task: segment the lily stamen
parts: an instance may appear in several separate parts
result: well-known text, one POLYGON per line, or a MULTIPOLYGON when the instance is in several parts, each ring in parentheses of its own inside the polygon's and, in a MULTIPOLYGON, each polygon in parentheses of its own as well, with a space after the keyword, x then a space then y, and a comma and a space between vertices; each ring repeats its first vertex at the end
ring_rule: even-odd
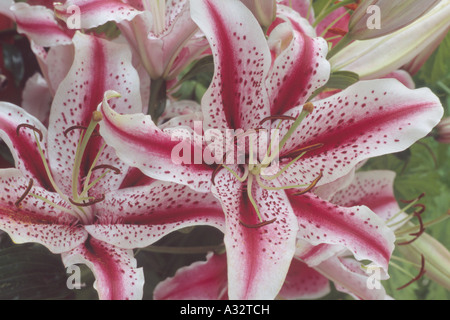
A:
POLYGON ((92 201, 80 203, 73 200, 69 198, 69 202, 78 207, 86 207, 91 206, 97 203, 101 202, 105 200, 105 195, 102 195, 100 198, 92 200, 92 201))
POLYGON ((323 176, 323 171, 320 171, 319 176, 315 179, 313 181, 307 188, 299 192, 292 194, 295 196, 301 195, 305 194, 313 189, 317 184, 323 176))
POLYGON ((291 158, 296 158, 298 155, 315 150, 316 150, 324 146, 324 144, 322 143, 318 143, 316 144, 294 150, 285 155, 284 156, 284 157, 291 158))
MULTIPOLYGON (((75 126, 70 127, 63 132, 63 134, 67 139, 68 137, 68 133, 74 130, 87 130, 88 128, 84 126, 79 125, 75 125, 75 126)), ((94 131, 92 135, 93 136, 100 136, 100 134, 99 133, 94 131)))
POLYGON ((422 207, 424 208, 412 214, 419 219, 419 231, 414 233, 410 233, 409 235, 414 237, 413 239, 403 242, 397 244, 399 245, 407 245, 412 243, 415 241, 424 233, 425 229, 423 221, 421 217, 422 212, 423 213, 425 206, 422 207))
POLYGON ((20 207, 20 203, 25 199, 30 192, 33 186, 34 182, 33 178, 32 180, 31 178, 26 189, 19 199, 15 202, 15 206, 18 208, 20 207))
POLYGON ((121 174, 121 170, 116 167, 115 167, 111 165, 103 164, 104 165, 99 165, 94 167, 92 170, 93 171, 101 169, 108 169, 114 171, 114 172, 116 175, 121 174))
POLYGON ((41 130, 37 129, 36 127, 29 124, 25 124, 25 123, 17 126, 16 131, 17 136, 21 135, 20 134, 20 129, 23 128, 28 128, 34 131, 39 134, 39 141, 41 141, 42 143, 43 138, 43 134, 41 130))
POLYGON ((413 283, 417 281, 426 273, 425 266, 425 259, 423 255, 421 255, 421 268, 419 274, 407 283, 404 285, 398 288, 397 289, 397 290, 401 290, 407 287, 413 283))
POLYGON ((247 224, 245 223, 241 220, 239 220, 240 224, 247 228, 260 228, 267 225, 274 223, 277 219, 278 218, 274 218, 274 219, 268 221, 264 221, 260 223, 253 225, 247 224))
POLYGON ((270 120, 287 120, 294 121, 297 119, 295 118, 290 116, 286 116, 280 115, 282 116, 270 116, 265 118, 261 120, 259 124, 261 125, 266 122, 270 120))

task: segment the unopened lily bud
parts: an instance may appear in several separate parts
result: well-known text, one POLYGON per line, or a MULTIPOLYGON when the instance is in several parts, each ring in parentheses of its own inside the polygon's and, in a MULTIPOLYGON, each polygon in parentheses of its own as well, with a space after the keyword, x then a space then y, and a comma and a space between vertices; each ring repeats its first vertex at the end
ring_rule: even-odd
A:
POLYGON ((276 8, 277 4, 276 0, 241 0, 252 12, 255 16, 260 24, 264 27, 269 27, 275 19, 276 15, 276 8))
POLYGON ((438 241, 427 233, 424 233, 415 241, 408 245, 402 246, 398 246, 399 251, 410 261, 419 265, 421 260, 421 256, 423 256, 425 260, 425 275, 430 279, 448 289, 450 289, 450 252, 438 241))
POLYGON ((386 35, 402 28, 408 25, 425 14, 442 0, 404 0, 400 1, 384 0, 364 0, 358 7, 352 15, 349 24, 349 36, 355 40, 364 40, 371 39, 386 35))
POLYGON ((446 117, 448 118, 444 118, 437 126, 436 129, 437 131, 435 139, 439 142, 441 143, 450 144, 450 117, 446 117))
POLYGON ((450 12, 450 0, 442 0, 424 15, 401 29, 386 35, 374 39, 366 40, 356 40, 340 50, 329 59, 332 66, 332 71, 350 71, 359 75, 360 79, 373 79, 385 76, 391 72, 396 70, 407 64, 423 53, 428 51, 430 47, 436 46, 436 41, 443 38, 450 28, 450 20, 448 19, 450 12))

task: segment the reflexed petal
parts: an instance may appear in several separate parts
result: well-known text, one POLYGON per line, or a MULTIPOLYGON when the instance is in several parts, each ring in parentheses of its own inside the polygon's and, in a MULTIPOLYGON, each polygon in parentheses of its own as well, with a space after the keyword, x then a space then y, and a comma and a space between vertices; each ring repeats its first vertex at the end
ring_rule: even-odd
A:
MULTIPOLYGON (((311 38, 311 33, 309 23, 298 15, 295 15, 287 9, 282 10, 281 6, 279 15, 283 18, 287 20, 291 28, 292 35, 292 39, 289 45, 276 59, 266 82, 271 103, 271 115, 280 115, 296 106, 304 104, 313 92, 327 83, 330 72, 330 66, 326 58, 328 50, 327 42, 321 38, 311 38)), ((269 41, 274 41, 274 39, 269 39, 269 41)))
POLYGON ((225 254, 220 255, 209 253, 205 261, 196 262, 189 266, 179 269, 174 276, 159 283, 155 288, 154 295, 154 300, 218 300, 227 298, 227 266, 225 254))
POLYGON ((398 80, 403 84, 410 89, 415 89, 416 87, 415 83, 413 79, 410 74, 406 71, 400 69, 395 71, 394 71, 385 76, 381 77, 384 78, 393 78, 398 80))
MULTIPOLYGON (((379 80, 362 81, 326 99, 314 102, 315 109, 303 122, 287 143, 281 156, 289 151, 304 147, 322 143, 324 147, 308 152, 301 160, 290 166, 283 176, 286 185, 294 185, 304 183, 310 183, 323 171, 323 177, 320 181, 319 186, 332 181, 345 175, 360 162, 369 158, 385 154, 398 152, 404 150, 417 140, 426 136, 439 121, 443 114, 443 109, 439 100, 430 90, 425 88, 414 90, 408 89, 395 79, 383 79, 379 80)), ((302 109, 297 107, 286 114, 296 118, 302 109)), ((282 124, 281 134, 290 127, 288 122, 282 124)))
MULTIPOLYGON (((48 204, 41 200, 29 195, 21 202, 19 209, 15 204, 18 199, 24 194, 29 182, 17 169, 5 169, 0 171, 0 229, 8 233, 15 243, 23 243, 32 242, 39 243, 45 246, 53 253, 60 253, 68 251, 83 243, 87 237, 87 232, 82 228, 73 225, 77 221, 67 212, 56 208, 48 204)), ((69 210, 69 206, 55 193, 51 193, 40 187, 32 187, 31 192, 69 210)))
POLYGON ((367 259, 372 261, 377 265, 387 270, 390 257, 394 247, 395 237, 393 233, 378 216, 369 209, 363 206, 347 208, 338 206, 323 200, 313 195, 306 195, 294 196, 290 192, 288 197, 291 205, 298 219, 299 227, 299 237, 314 245, 325 243, 343 246, 350 250, 358 260, 367 259))
POLYGON ((61 29, 54 17, 53 11, 42 6, 31 6, 25 3, 17 3, 11 8, 14 14, 18 32, 23 33, 37 44, 44 47, 50 47, 60 45, 71 44, 73 32, 61 29))
POLYGON ((306 263, 308 266, 313 267, 318 265, 324 261, 334 256, 339 253, 346 251, 344 247, 339 245, 323 244, 313 245, 306 241, 298 238, 297 243, 297 247, 295 257, 306 263))
POLYGON ((357 205, 364 205, 368 207, 373 211, 381 218, 386 221, 401 210, 395 198, 393 187, 396 172, 388 171, 372 170, 374 171, 360 172, 357 173, 353 182, 345 189, 335 194, 331 201, 331 202, 344 207, 349 207, 357 205))
POLYGON ((193 20, 197 23, 208 39, 214 56, 215 70, 213 81, 202 101, 202 106, 205 118, 205 127, 222 129, 231 128, 235 129, 240 128, 246 129, 258 127, 261 120, 269 115, 269 106, 263 82, 270 66, 270 52, 264 35, 258 22, 244 4, 237 0, 221 1, 193 0, 191 4, 191 12, 193 20))
POLYGON ((100 132, 107 143, 115 149, 117 154, 124 162, 133 167, 137 167, 145 174, 155 179, 180 183, 191 186, 193 189, 209 193, 211 181, 212 168, 203 164, 195 164, 192 158, 195 152, 203 152, 200 145, 199 150, 193 149, 189 139, 184 140, 164 132, 153 123, 150 116, 142 114, 126 115, 120 115, 112 110, 105 100, 100 109, 105 119, 100 124, 100 132), (190 152, 190 155, 183 154, 182 159, 190 164, 180 164, 174 160, 174 156, 179 157, 179 154, 173 154, 179 146, 183 151, 190 152))
POLYGON ((383 300, 387 298, 384 288, 379 284, 372 283, 372 279, 368 279, 372 273, 366 273, 361 267, 360 263, 352 259, 337 257, 335 257, 327 260, 315 268, 316 270, 335 283, 337 289, 350 294, 357 299, 370 300, 383 300))
POLYGON ((93 271, 95 277, 94 287, 98 292, 100 300, 138 300, 142 299, 143 294, 144 276, 143 269, 136 267, 137 263, 133 255, 133 250, 128 250, 120 249, 92 238, 90 238, 88 242, 63 255, 63 262, 66 267, 76 264, 84 263, 93 271))
POLYGON ((244 224, 253 225, 260 223, 257 214, 241 184, 227 170, 222 170, 216 177, 215 193, 221 200, 226 217, 227 227, 224 240, 227 249, 229 292, 230 299, 274 299, 280 290, 289 267, 295 250, 295 242, 297 230, 297 222, 289 205, 288 199, 283 191, 266 191, 254 185, 253 195, 264 221, 276 220, 269 224, 260 227, 250 228, 241 224, 241 220, 244 224))
MULTIPOLYGON (((17 127, 22 124, 28 124, 38 129, 43 134, 41 145, 44 150, 46 149, 47 135, 47 129, 34 117, 29 114, 21 108, 12 104, 5 102, 0 102, 0 136, 7 145, 11 151, 15 161, 15 167, 21 171, 28 179, 34 179, 36 185, 41 186, 51 191, 53 190, 49 179, 46 173, 44 166, 36 141, 35 133, 32 129, 26 128, 21 128, 17 136, 17 127)), ((37 139, 41 137, 36 133, 37 139)))
POLYGON ((76 29, 90 29, 104 24, 109 21, 113 21, 119 23, 125 20, 128 21, 132 20, 135 16, 141 13, 137 9, 123 1, 117 0, 68 0, 62 5, 55 5, 55 12, 57 16, 65 21, 69 20, 75 11, 71 10, 71 8, 78 8, 80 15, 80 26, 76 29))
POLYGON ((2 0, 0 4, 0 14, 1 14, 5 16, 12 20, 14 20, 14 15, 10 9, 10 7, 14 4, 14 0, 2 0))
POLYGON ((128 249, 149 246, 167 234, 181 228, 197 225, 209 225, 224 231, 224 216, 222 208, 215 197, 208 193, 198 193, 183 185, 161 182, 155 182, 149 186, 124 189, 107 194, 106 199, 97 205, 99 224, 85 226, 89 233, 96 238, 119 247, 128 249))
POLYGON ((327 295, 330 291, 330 287, 329 280, 312 268, 309 267, 304 263, 296 259, 293 259, 283 287, 279 293, 279 297, 283 299, 297 300, 300 299, 317 299, 327 295))
MULTIPOLYGON (((69 132, 65 138, 64 131, 75 125, 87 127, 91 120, 92 114, 103 100, 105 92, 109 90, 116 90, 121 94, 121 98, 115 99, 111 107, 118 112, 127 113, 133 113, 142 111, 138 74, 131 64, 131 53, 126 45, 120 45, 94 37, 77 33, 74 38, 75 50, 75 57, 74 62, 67 76, 60 85, 54 99, 50 119, 49 132, 50 150, 50 163, 55 175, 55 180, 63 187, 63 191, 67 194, 72 194, 72 178, 67 179, 72 173, 77 146, 82 130, 74 130, 69 132)), ((86 151, 79 179, 85 177, 94 159, 103 143, 102 138, 92 138, 86 151)), ((110 147, 106 147, 96 164, 113 165, 126 174, 127 167, 116 157, 114 150, 110 147)), ((120 185, 123 175, 108 174, 102 181, 101 187, 107 191, 116 188, 120 185)), ((94 191, 98 193, 106 192, 96 187, 94 191)), ((102 172, 93 174, 93 180, 102 172)))

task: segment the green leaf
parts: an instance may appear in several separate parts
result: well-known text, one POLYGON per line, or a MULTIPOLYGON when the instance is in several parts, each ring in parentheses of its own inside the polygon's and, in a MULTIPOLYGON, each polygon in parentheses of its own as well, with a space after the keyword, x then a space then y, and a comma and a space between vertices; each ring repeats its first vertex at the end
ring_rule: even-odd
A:
POLYGON ((428 86, 433 85, 440 81, 448 87, 450 87, 450 66, 448 62, 450 61, 450 32, 444 39, 439 46, 422 67, 418 75, 426 84, 428 86))
POLYGON ((178 82, 178 84, 182 84, 187 81, 191 80, 195 80, 198 76, 208 74, 212 74, 214 71, 214 66, 213 57, 209 55, 194 63, 190 69, 184 74, 178 82))
POLYGON ((348 71, 338 71, 331 73, 330 78, 326 85, 324 86, 327 88, 335 89, 339 89, 343 90, 350 86, 359 81, 359 77, 358 74, 348 71))

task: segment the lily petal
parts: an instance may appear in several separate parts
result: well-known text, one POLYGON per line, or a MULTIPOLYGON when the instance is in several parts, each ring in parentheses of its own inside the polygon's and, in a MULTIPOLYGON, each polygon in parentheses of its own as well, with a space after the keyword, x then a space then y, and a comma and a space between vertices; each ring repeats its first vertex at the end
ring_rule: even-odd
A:
POLYGON ((76 7, 78 8, 80 16, 80 24, 77 29, 90 29, 104 24, 109 21, 113 21, 119 23, 125 20, 130 21, 137 15, 141 13, 141 12, 131 5, 127 3, 129 1, 111 0, 68 0, 63 4, 55 5, 55 13, 57 17, 65 21, 71 18, 73 12, 69 9, 76 7))
POLYGON ((12 20, 14 20, 14 15, 10 9, 13 4, 14 4, 14 0, 5 0, 0 3, 0 14, 1 14, 7 17, 12 20))
POLYGON ((364 272, 361 268, 361 264, 354 260, 340 257, 335 257, 327 260, 314 268, 326 277, 334 282, 338 290, 350 294, 357 299, 370 300, 381 300, 388 299, 384 288, 379 283, 369 286, 368 284, 371 279, 369 279, 370 274, 364 272))
POLYGON ((15 167, 21 171, 26 178, 30 179, 34 179, 36 185, 43 187, 51 191, 54 190, 48 177, 35 139, 41 139, 40 135, 31 129, 25 128, 21 128, 18 136, 17 131, 18 126, 22 124, 27 124, 35 128, 42 133, 42 138, 41 145, 44 151, 46 149, 47 133, 47 129, 41 124, 39 120, 29 114, 21 108, 12 104, 5 102, 0 102, 0 124, 1 122, 0 136, 10 149, 14 158, 15 163, 15 167))
POLYGON ((159 283, 155 288, 154 295, 154 300, 214 300, 227 299, 227 271, 226 254, 221 255, 209 253, 205 261, 196 262, 186 267, 180 268, 173 277, 167 279, 159 283))
POLYGON ((31 39, 37 44, 44 47, 51 47, 61 45, 71 44, 73 32, 65 30, 58 25, 58 23, 54 17, 53 11, 43 6, 31 6, 25 3, 16 3, 11 8, 15 18, 18 32, 24 34, 31 39))
MULTIPOLYGON (((72 179, 66 179, 72 172, 79 138, 82 133, 81 129, 70 131, 65 137, 64 132, 73 126, 82 126, 87 127, 91 121, 92 115, 104 98, 105 91, 115 90, 121 93, 121 97, 115 100, 112 106, 117 112, 128 113, 142 112, 139 82, 139 77, 131 62, 131 53, 126 45, 121 45, 77 32, 74 38, 75 52, 74 62, 68 74, 59 86, 52 105, 49 124, 50 131, 49 136, 50 147, 49 154, 51 168, 55 173, 55 179, 61 186, 65 194, 72 194, 72 179)), ((122 175, 109 175, 104 178, 102 185, 107 190, 101 190, 96 186, 93 192, 102 193, 106 191, 116 189, 128 168, 117 158, 114 151, 111 147, 106 147, 98 160, 98 164, 112 165, 122 171, 122 175)), ((101 138, 92 138, 86 151, 80 175, 80 179, 86 175, 103 142, 101 138)), ((95 173, 92 178, 94 179, 101 173, 95 173)))
MULTIPOLYGON (((182 138, 173 137, 168 133, 164 132, 153 123, 150 116, 142 114, 125 115, 121 115, 112 110, 109 105, 106 99, 100 107, 104 119, 100 124, 100 133, 107 143, 115 149, 118 156, 126 163, 132 167, 137 167, 145 174, 152 178, 179 183, 191 186, 193 189, 204 192, 209 192, 211 183, 211 177, 213 169, 206 165, 202 164, 194 164, 190 155, 188 160, 189 164, 175 162, 172 154, 178 145, 191 150, 193 147, 187 138, 184 142, 182 138)), ((199 152, 203 152, 200 145, 199 152)))
POLYGON ((317 299, 326 295, 331 291, 330 287, 329 280, 312 268, 309 267, 304 263, 296 259, 293 259, 284 284, 278 296, 283 299, 295 300, 302 299, 317 299))
POLYGON ((362 206, 347 208, 338 206, 323 200, 313 195, 306 195, 294 196, 291 192, 287 192, 290 203, 298 219, 298 223, 300 226, 299 237, 312 244, 317 245, 323 243, 340 245, 346 247, 354 254, 356 259, 360 260, 367 259, 372 261, 377 265, 387 270, 390 257, 394 248, 395 237, 391 229, 387 227, 382 219, 380 218, 367 207, 362 206))
POLYGON ((281 288, 295 251, 295 243, 298 224, 289 206, 289 202, 284 191, 267 191, 255 186, 253 190, 253 196, 264 221, 271 221, 271 223, 260 227, 249 227, 244 225, 256 225, 260 222, 248 196, 242 189, 242 184, 236 180, 232 174, 224 170, 216 176, 214 192, 221 200, 227 222, 224 242, 227 249, 229 295, 230 299, 274 299, 281 288))
POLYGON ((132 250, 128 250, 120 249, 92 238, 90 238, 88 242, 62 255, 64 265, 68 267, 72 265, 82 263, 87 265, 93 272, 95 277, 94 287, 98 292, 100 300, 138 300, 142 299, 143 293, 144 277, 143 268, 137 268, 137 263, 132 250))
POLYGON ((241 1, 233 0, 227 1, 191 0, 191 12, 192 18, 206 35, 210 44, 214 58, 215 72, 212 83, 202 99, 202 106, 205 118, 205 127, 222 129, 231 128, 241 128, 245 129, 256 128, 264 117, 269 116, 269 106, 266 93, 263 85, 271 63, 271 57, 267 42, 257 20, 241 1))
MULTIPOLYGON (((39 243, 45 246, 52 252, 56 254, 68 251, 76 247, 85 241, 88 235, 84 229, 74 225, 76 219, 66 212, 30 195, 21 201, 19 207, 14 204, 24 193, 29 181, 16 169, 2 169, 0 175, 0 229, 8 233, 15 243, 23 243, 32 242, 39 243)), ((42 188, 33 185, 30 191, 31 193, 44 198, 68 210, 69 208, 56 193, 49 192, 42 188)))
MULTIPOLYGON (((315 109, 304 121, 288 141, 281 157, 289 151, 317 144, 324 144, 321 148, 309 152, 301 158, 301 162, 296 162, 288 168, 281 178, 286 180, 286 185, 294 185, 313 181, 322 172, 323 176, 318 185, 322 185, 335 180, 350 172, 358 163, 369 158, 405 150, 415 142, 428 134, 438 123, 443 115, 443 109, 439 100, 429 89, 425 88, 414 90, 410 90, 394 79, 379 79, 381 80, 362 81, 326 99, 314 102, 315 109)), ((301 112, 302 108, 296 108, 285 114, 295 118, 301 112)), ((289 124, 283 123, 281 129, 282 133, 289 129, 289 124)))
POLYGON ((399 69, 399 70, 394 71, 385 76, 381 77, 382 78, 393 78, 398 80, 403 84, 410 89, 415 89, 416 87, 415 83, 413 79, 409 73, 407 71, 399 69))
POLYGON ((395 198, 393 188, 395 176, 395 172, 390 171, 372 170, 374 171, 360 172, 357 173, 353 182, 345 189, 336 193, 332 199, 331 202, 344 207, 349 207, 357 205, 364 205, 368 207, 373 211, 381 218, 385 221, 389 219, 401 210, 395 198))
POLYGON ((345 247, 338 245, 333 245, 324 243, 318 245, 314 245, 302 239, 297 239, 297 247, 295 257, 306 263, 309 267, 314 267, 318 265, 324 261, 342 252, 346 251, 345 247))
MULTIPOLYGON (((271 115, 281 115, 296 106, 304 104, 313 92, 327 83, 330 73, 330 65, 326 59, 328 48, 327 42, 322 38, 311 38, 312 28, 299 14, 292 13, 293 10, 281 6, 278 10, 281 17, 287 20, 291 27, 292 39, 289 45, 276 59, 266 82, 271 103, 271 115)), ((274 39, 269 39, 269 41, 274 41, 274 39)))
POLYGON ((224 216, 222 208, 217 199, 208 193, 198 193, 187 187, 182 185, 163 182, 155 182, 149 186, 130 188, 107 194, 105 200, 97 205, 99 223, 94 225, 86 226, 86 230, 95 238, 122 248, 129 249, 149 246, 167 234, 178 229, 195 225, 210 225, 224 232, 224 216))

